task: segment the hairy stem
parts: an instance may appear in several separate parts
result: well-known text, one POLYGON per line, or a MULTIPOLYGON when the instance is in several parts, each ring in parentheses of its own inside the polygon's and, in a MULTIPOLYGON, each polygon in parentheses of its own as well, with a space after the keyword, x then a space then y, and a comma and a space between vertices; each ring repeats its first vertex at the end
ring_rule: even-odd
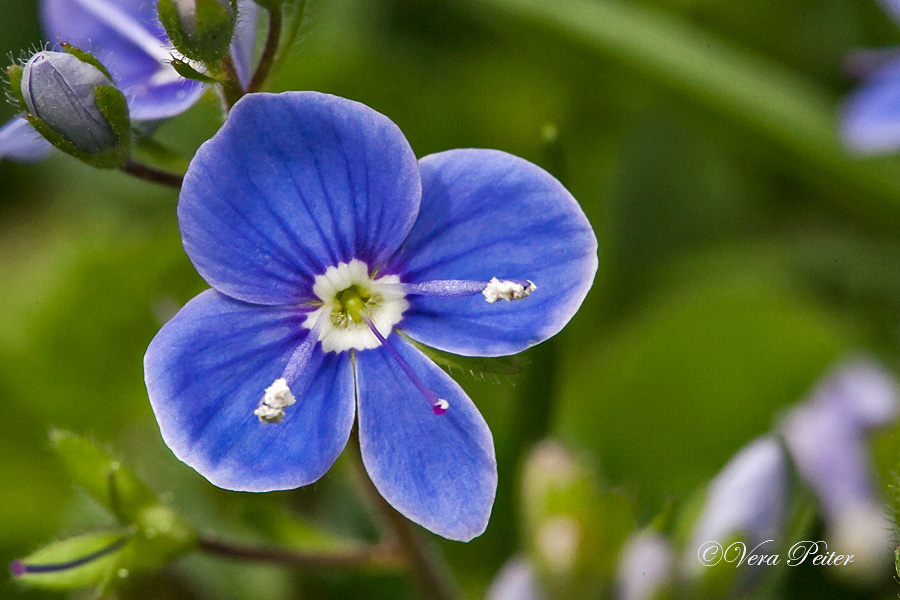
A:
POLYGON ((304 567, 375 566, 379 567, 398 568, 403 565, 396 548, 391 544, 385 543, 351 550, 328 552, 303 552, 277 547, 238 544, 221 540, 208 536, 201 536, 198 543, 200 551, 212 555, 238 560, 282 564, 304 567))
POLYGON ((222 71, 225 76, 225 80, 222 84, 222 92, 226 104, 229 110, 245 93, 242 87, 232 58, 229 54, 221 59, 220 64, 222 71))
POLYGON ((435 556, 413 524, 386 502, 370 479, 362 463, 357 432, 354 428, 348 450, 353 451, 356 470, 356 478, 360 487, 377 512, 386 531, 407 562, 412 575, 416 580, 425 596, 432 600, 458 600, 461 595, 446 566, 440 564, 435 556))
POLYGON ((252 77, 247 89, 248 93, 252 93, 261 91, 267 80, 271 72, 275 57, 280 45, 281 36, 283 24, 283 15, 281 6, 268 11, 269 13, 269 20, 267 37, 263 51, 257 68, 252 77))
POLYGON ((132 160, 128 160, 121 168, 122 171, 136 178, 154 183, 171 187, 180 190, 183 182, 183 175, 161 170, 151 166, 132 160))

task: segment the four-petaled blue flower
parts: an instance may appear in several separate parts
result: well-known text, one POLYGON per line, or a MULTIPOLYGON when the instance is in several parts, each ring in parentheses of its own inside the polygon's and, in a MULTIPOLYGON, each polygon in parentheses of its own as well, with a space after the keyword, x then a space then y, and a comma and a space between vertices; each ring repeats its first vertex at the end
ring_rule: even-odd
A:
POLYGON ((484 532, 495 496, 497 475, 492 436, 482 416, 460 386, 407 339, 460 355, 495 356, 517 353, 558 333, 582 304, 597 270, 597 240, 578 203, 555 178, 531 163, 499 151, 464 148, 417 159, 395 123, 362 104, 317 92, 248 95, 235 106, 225 126, 200 148, 187 173, 177 210, 185 251, 211 288, 190 301, 154 338, 145 357, 146 383, 163 438, 176 455, 219 487, 250 492, 289 489, 315 482, 329 469, 348 441, 356 414, 363 461, 371 479, 387 501, 408 518, 447 538, 466 541, 484 532))
MULTIPOLYGON (((185 79, 178 75, 171 64, 173 50, 156 13, 156 2, 147 0, 41 0, 41 16, 45 31, 53 42, 65 42, 91 52, 112 74, 117 86, 127 98, 132 120, 139 122, 152 122, 172 117, 186 111, 202 96, 205 86, 185 79)), ((0 159, 30 161, 42 159, 52 147, 23 118, 17 118, 0 128, 0 159)), ((239 17, 231 54, 240 79, 245 86, 251 75, 256 39, 257 5, 251 0, 239 0, 239 17)))
MULTIPOLYGON (((866 153, 900 151, 900 49, 867 51, 860 55, 866 63, 874 62, 874 65, 865 65, 862 70, 872 72, 867 73, 863 85, 850 96, 844 107, 842 128, 845 141, 854 150, 866 153)), ((900 0, 880 0, 884 7, 899 25, 900 23, 900 0)))

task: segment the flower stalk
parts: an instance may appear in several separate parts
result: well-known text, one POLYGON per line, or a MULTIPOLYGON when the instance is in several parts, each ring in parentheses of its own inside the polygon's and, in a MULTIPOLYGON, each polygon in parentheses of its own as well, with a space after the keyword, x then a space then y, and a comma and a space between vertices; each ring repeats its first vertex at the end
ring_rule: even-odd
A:
POLYGON ((180 190, 183 182, 183 175, 166 171, 133 160, 129 160, 120 168, 123 172, 139 179, 180 190))
POLYGON ((263 51, 257 68, 248 86, 247 92, 252 93, 261 91, 265 85, 268 79, 275 61, 276 55, 281 44, 281 37, 283 25, 283 9, 280 6, 268 9, 269 20, 267 37, 263 51))
POLYGON ((359 444, 358 430, 354 428, 351 434, 348 450, 351 455, 357 486, 376 511, 391 543, 397 547, 425 596, 431 600, 460 600, 462 595, 447 566, 439 561, 435 553, 427 545, 411 522, 398 512, 384 499, 371 480, 363 464, 359 444))

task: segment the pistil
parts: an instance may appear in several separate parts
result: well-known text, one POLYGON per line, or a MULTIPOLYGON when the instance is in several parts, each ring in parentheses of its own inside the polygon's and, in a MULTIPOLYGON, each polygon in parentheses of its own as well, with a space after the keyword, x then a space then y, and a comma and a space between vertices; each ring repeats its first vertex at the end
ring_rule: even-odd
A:
POLYGON ((445 414, 449 408, 449 402, 439 397, 437 393, 427 387, 416 375, 412 368, 386 338, 380 333, 371 320, 366 314, 362 313, 362 317, 374 335, 385 348, 430 405, 434 414, 439 416, 445 414))

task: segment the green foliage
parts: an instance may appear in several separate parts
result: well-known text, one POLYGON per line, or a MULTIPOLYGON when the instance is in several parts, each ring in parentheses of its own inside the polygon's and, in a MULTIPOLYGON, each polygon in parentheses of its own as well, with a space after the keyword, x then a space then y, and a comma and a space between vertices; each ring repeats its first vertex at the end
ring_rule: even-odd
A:
POLYGON ((62 460, 71 479, 111 513, 123 527, 115 532, 87 534, 51 544, 22 560, 29 570, 18 579, 23 585, 52 589, 69 589, 98 586, 105 591, 111 590, 130 573, 158 569, 173 559, 193 549, 196 544, 196 533, 174 510, 160 502, 147 486, 108 452, 67 431, 55 430, 51 434, 52 446, 62 460))
POLYGON ((98 557, 79 566, 52 572, 27 573, 16 579, 23 585, 44 589, 63 590, 100 586, 104 585, 107 580, 115 577, 124 553, 128 538, 134 533, 130 530, 123 529, 115 531, 85 534, 48 544, 21 560, 25 564, 38 567, 50 564, 64 564, 94 555, 98 557))

